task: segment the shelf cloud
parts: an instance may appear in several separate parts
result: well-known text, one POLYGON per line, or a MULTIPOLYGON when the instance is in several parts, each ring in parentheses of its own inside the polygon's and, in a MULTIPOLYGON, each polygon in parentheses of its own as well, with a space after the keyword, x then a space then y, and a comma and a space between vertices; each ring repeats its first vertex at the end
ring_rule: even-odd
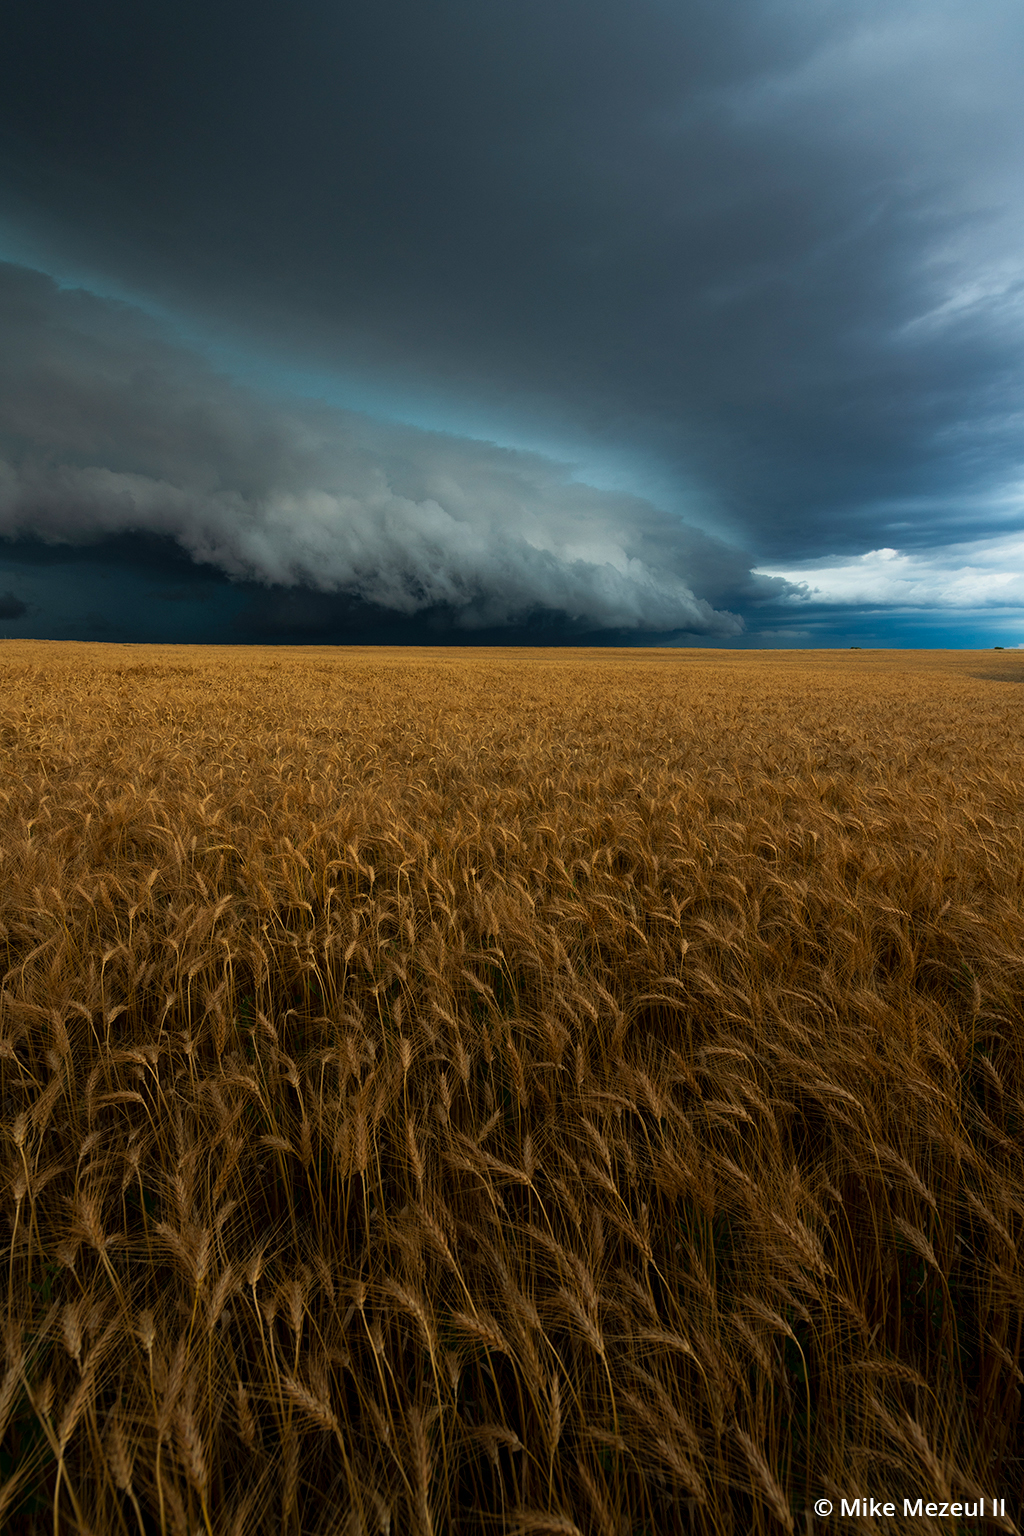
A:
MULTIPOLYGON (((178 4, 176 8, 38 0, 11 15, 0 61, 0 258, 58 282, 51 291, 7 271, 5 388, 4 527, 12 541, 149 529, 238 585, 335 594, 392 615, 449 614, 453 633, 497 633, 526 614, 559 613, 569 627, 771 644, 816 628, 835 593, 846 625, 915 591, 924 639, 968 633, 928 626, 925 612, 951 612, 942 592, 989 593, 1004 562, 1007 624, 1016 624, 1024 515, 1024 116, 1019 109, 1024 10, 1015 0, 863 0, 834 6, 799 0, 473 0, 178 4), (789 573, 853 571, 808 581, 795 624, 789 573), (959 554, 963 575, 914 578, 959 554)), ((972 634, 1015 644, 984 595, 972 634)), ((43 588, 22 591, 0 547, 0 582, 31 610, 43 588)))
POLYGON ((443 609, 456 629, 493 629, 547 614, 580 629, 680 631, 729 637, 742 631, 742 619, 695 594, 690 566, 720 589, 725 583, 757 585, 739 556, 641 500, 576 483, 568 466, 531 454, 302 402, 274 400, 224 379, 125 305, 59 289, 47 278, 7 266, 0 271, 0 536, 78 547, 128 534, 170 538, 193 559, 237 581, 343 595, 382 611, 406 617, 443 609))

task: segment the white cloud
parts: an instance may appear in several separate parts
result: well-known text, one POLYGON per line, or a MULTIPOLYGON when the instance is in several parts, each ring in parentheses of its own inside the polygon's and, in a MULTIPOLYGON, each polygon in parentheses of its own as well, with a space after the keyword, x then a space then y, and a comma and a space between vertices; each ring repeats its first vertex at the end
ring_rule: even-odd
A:
POLYGON ((888 547, 875 549, 857 557, 782 567, 762 567, 755 574, 785 578, 796 587, 786 600, 791 604, 825 604, 863 607, 972 609, 1024 607, 1024 534, 1015 533, 969 543, 959 543, 921 551, 908 552, 888 547))

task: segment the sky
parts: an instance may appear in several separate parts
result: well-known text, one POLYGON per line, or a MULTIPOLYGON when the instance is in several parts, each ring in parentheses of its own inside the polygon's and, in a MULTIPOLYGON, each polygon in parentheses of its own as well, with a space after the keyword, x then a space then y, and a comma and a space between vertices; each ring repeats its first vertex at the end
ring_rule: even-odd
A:
POLYGON ((652 0, 291 0, 34 3, 11 13, 0 58, 0 636, 128 641, 789 647, 1024 647, 1024 6, 1010 0, 652 0))

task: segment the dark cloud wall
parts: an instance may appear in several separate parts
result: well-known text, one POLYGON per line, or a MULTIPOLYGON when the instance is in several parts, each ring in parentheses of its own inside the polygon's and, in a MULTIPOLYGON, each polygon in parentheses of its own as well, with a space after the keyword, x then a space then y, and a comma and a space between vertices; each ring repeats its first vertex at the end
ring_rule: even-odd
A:
MULTIPOLYGON (((12 223, 36 248, 148 295, 212 330, 445 405, 457 436, 459 411, 489 411, 512 429, 638 454, 694 495, 703 524, 772 569, 892 547, 922 553, 1021 528, 1022 208, 1024 11, 1015 0, 812 0, 496 0, 383 0, 374 4, 68 4, 42 0, 11 15, 0 65, 0 174, 12 223)), ((72 489, 58 490, 55 459, 28 497, 52 519, 61 496, 81 510, 133 496, 141 519, 236 574, 257 555, 269 580, 297 579, 315 554, 318 518, 310 502, 290 509, 309 537, 282 548, 283 503, 255 530, 226 511, 229 496, 265 498, 267 478, 303 496, 328 478, 325 428, 254 424, 253 408, 190 378, 164 353, 131 413, 90 425, 72 489), (161 453, 175 460, 169 486, 188 456, 207 465, 210 545, 168 491, 159 514, 143 486, 87 478, 92 471, 157 478, 161 453), (170 414, 190 449, 160 444, 160 391, 179 391, 170 414), (192 388, 205 403, 189 425, 183 399, 192 388)), ((508 605, 531 599, 628 621, 638 579, 609 577, 602 608, 592 576, 584 603, 561 556, 497 554, 509 524, 502 495, 553 521, 607 532, 609 509, 552 468, 460 447, 460 485, 487 485, 488 571, 509 560, 508 605)), ((729 587, 736 611, 753 598, 713 571, 701 586, 698 545, 684 529, 672 537, 638 504, 635 537, 653 584, 648 627, 662 626, 675 599, 659 593, 658 539, 668 539, 667 574, 712 604, 729 587)), ((348 423, 349 467, 387 460, 395 541, 407 539, 396 501, 426 505, 449 446, 418 447, 406 495, 390 435, 386 450, 348 423)), ((420 548, 425 598, 442 603, 447 579, 480 623, 497 622, 502 606, 463 539, 443 572, 420 548)), ((401 610, 414 588, 391 560, 363 595, 401 610)), ((40 407, 73 439, 59 396, 40 407)), ((352 494, 365 506, 369 482, 356 477, 352 494)), ((23 478, 9 505, 28 506, 23 478)))
POLYGON ((542 457, 305 402, 262 396, 217 374, 193 353, 167 342, 153 322, 126 305, 59 288, 43 275, 0 265, 0 536, 15 543, 94 550, 112 540, 137 563, 142 548, 175 550, 237 583, 280 591, 261 603, 257 627, 309 632, 422 618, 446 629, 488 632, 546 622, 568 634, 612 630, 733 636, 744 628, 738 615, 707 600, 767 595, 785 583, 753 577, 739 553, 644 502, 574 482, 566 466, 542 457))

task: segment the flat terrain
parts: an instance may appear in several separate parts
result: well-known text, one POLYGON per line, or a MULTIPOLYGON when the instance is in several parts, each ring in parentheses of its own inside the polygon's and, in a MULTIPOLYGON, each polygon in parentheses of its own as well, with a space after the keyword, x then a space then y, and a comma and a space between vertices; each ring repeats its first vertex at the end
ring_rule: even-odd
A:
POLYGON ((7 642, 0 645, 0 1227, 6 1299, 0 1391, 0 1525, 6 1531, 220 1533, 707 1533, 906 1530, 901 1500, 986 1502, 984 1517, 913 1520, 914 1531, 1015 1531, 1024 1495, 1024 1273, 1024 653, 212 649, 7 642), (894 1499, 898 1518, 842 1519, 840 1499, 894 1499), (810 1513, 823 1496, 837 1503, 828 1522, 810 1513))

